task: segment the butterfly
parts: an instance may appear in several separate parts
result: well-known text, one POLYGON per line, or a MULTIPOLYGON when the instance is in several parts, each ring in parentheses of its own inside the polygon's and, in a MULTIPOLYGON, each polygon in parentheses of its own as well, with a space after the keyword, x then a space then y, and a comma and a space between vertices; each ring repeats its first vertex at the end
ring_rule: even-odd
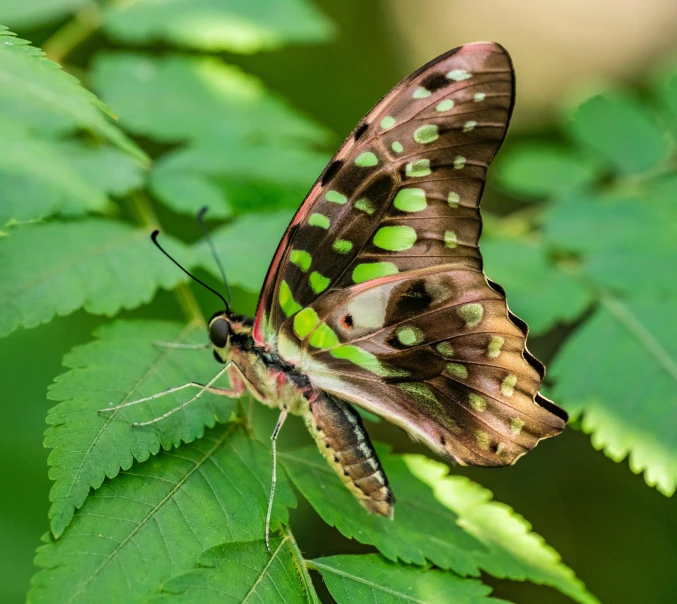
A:
POLYGON ((319 449, 345 485, 369 512, 393 518, 394 495, 355 405, 393 423, 443 457, 457 464, 495 467, 512 464, 543 439, 561 433, 568 419, 566 412, 539 393, 545 366, 526 350, 527 325, 508 310, 504 289, 485 277, 478 243, 482 224, 479 205, 489 165, 504 139, 514 103, 514 76, 509 54, 496 43, 473 43, 448 51, 417 70, 394 88, 359 123, 315 183, 285 233, 270 265, 253 319, 235 314, 222 296, 226 308, 212 316, 207 326, 214 356, 225 368, 202 389, 237 397, 248 392, 264 404, 282 410, 272 442, 288 413, 302 416, 319 449), (230 389, 213 386, 223 372, 229 373, 230 389))

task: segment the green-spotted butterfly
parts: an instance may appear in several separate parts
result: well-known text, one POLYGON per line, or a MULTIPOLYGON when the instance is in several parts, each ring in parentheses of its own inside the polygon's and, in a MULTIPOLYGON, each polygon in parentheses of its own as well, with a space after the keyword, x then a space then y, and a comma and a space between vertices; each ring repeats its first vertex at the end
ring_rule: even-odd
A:
POLYGON ((526 350, 527 325, 508 310, 503 288, 485 278, 478 244, 481 228, 479 205, 488 167, 505 136, 514 101, 514 79, 509 55, 495 43, 474 43, 451 50, 423 66, 388 93, 357 126, 319 178, 291 222, 272 260, 253 320, 232 313, 229 307, 210 318, 209 335, 216 359, 227 366, 231 388, 208 390, 238 397, 249 391, 265 405, 282 409, 280 425, 287 412, 302 415, 321 452, 366 510, 392 518, 395 501, 386 477, 353 404, 392 422, 445 458, 464 465, 501 466, 512 464, 542 439, 558 434, 565 426, 568 414, 539 393, 545 367, 526 350))

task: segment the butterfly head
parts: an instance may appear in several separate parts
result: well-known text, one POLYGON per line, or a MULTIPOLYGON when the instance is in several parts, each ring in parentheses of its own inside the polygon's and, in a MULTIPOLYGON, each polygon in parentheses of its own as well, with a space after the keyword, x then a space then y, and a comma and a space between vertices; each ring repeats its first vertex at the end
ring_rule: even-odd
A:
POLYGON ((224 363, 230 360, 234 349, 247 348, 246 342, 251 339, 252 329, 252 321, 246 317, 234 314, 227 310, 218 312, 211 317, 208 324, 208 333, 216 360, 224 363))

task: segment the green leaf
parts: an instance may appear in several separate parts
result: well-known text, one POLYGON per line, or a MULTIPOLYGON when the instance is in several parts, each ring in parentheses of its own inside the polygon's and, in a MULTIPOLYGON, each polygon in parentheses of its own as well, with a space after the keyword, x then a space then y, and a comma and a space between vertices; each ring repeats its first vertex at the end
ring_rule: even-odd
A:
POLYGON ((669 497, 677 488, 677 350, 677 326, 674 302, 624 302, 605 296, 602 306, 588 322, 578 329, 559 352, 549 374, 555 381, 554 396, 575 417, 583 413, 582 426, 585 431, 592 434, 592 446, 603 451, 612 459, 618 462, 629 455, 630 468, 636 473, 644 472, 645 481, 669 497))
MULTIPOLYGON (((159 347, 153 342, 202 343, 207 341, 206 329, 202 326, 157 322, 119 321, 99 328, 95 333, 96 341, 75 348, 64 357, 64 364, 71 370, 56 378, 49 390, 49 399, 62 402, 49 411, 47 422, 52 426, 46 431, 45 446, 53 449, 49 458, 50 478, 55 481, 49 498, 53 503, 49 513, 52 533, 58 538, 71 520, 75 509, 83 504, 91 488, 98 489, 106 476, 110 478, 131 467, 135 460, 143 461, 163 448, 168 449, 203 436, 205 426, 213 426, 215 420, 227 422, 235 412, 236 402, 232 399, 207 393, 177 413, 155 424, 143 427, 132 427, 132 422, 148 421, 176 407, 196 394, 198 389, 191 388, 148 402, 107 413, 98 413, 101 409, 146 397, 192 381, 205 383, 214 377, 220 369, 208 350, 184 350, 159 347)), ((215 386, 227 387, 228 381, 225 376, 215 386)))
POLYGON ((599 177, 599 168, 594 162, 560 146, 546 144, 530 143, 513 149, 497 166, 499 183, 510 192, 528 199, 537 199, 575 190, 584 189, 599 177))
MULTIPOLYGON (((163 142, 171 142, 201 139, 218 140, 222 144, 246 136, 262 140, 289 138, 319 142, 327 138, 324 130, 291 108, 277 96, 266 90, 259 80, 213 58, 174 55, 163 58, 157 58, 129 53, 101 55, 95 60, 92 73, 93 85, 120 116, 121 123, 135 133, 163 142)), ((238 160, 235 153, 228 160, 238 160)), ((237 149, 240 143, 236 141, 232 144, 237 149)))
MULTIPOLYGON (((30 328, 49 321, 56 315, 64 316, 82 307, 90 313, 112 315, 124 308, 133 308, 151 300, 159 286, 169 290, 187 278, 154 249, 147 230, 112 221, 87 220, 75 223, 55 223, 25 226, 13 230, 11 235, 0 239, 0 336, 6 335, 20 326, 30 328)), ((190 250, 166 235, 164 244, 176 251, 186 265, 191 266, 190 250)))
POLYGON ((433 487, 437 499, 459 516, 459 524, 486 546, 487 550, 475 554, 477 562, 485 571, 496 577, 522 581, 526 580, 554 587, 574 600, 585 604, 599 602, 596 598, 586 590, 584 584, 575 576, 573 571, 561 562, 559 554, 544 542, 541 536, 533 532, 528 522, 507 505, 492 501, 492 493, 464 476, 450 476, 448 466, 417 455, 408 455, 404 458, 407 466, 414 476, 433 487))
POLYGON ((367 604, 437 604, 443 602, 458 604, 497 604, 504 601, 488 597, 492 589, 476 580, 464 579, 452 573, 393 563, 376 554, 334 556, 317 559, 308 562, 311 568, 320 572, 331 594, 338 604, 349 604, 356 602, 367 604))
POLYGON ((252 2, 248 0, 232 0, 225 2, 218 0, 175 0, 169 4, 155 2, 151 0, 137 0, 136 2, 111 5, 106 12, 105 30, 118 39, 135 44, 155 42, 159 40, 200 50, 248 53, 274 49, 291 42, 317 42, 325 40, 332 36, 334 30, 330 22, 306 0, 270 0, 263 2, 252 2))
POLYGON ((670 149, 669 140, 646 108, 633 99, 622 95, 609 93, 592 97, 577 108, 569 125, 569 131, 578 142, 598 154, 621 173, 635 173, 650 169, 667 159, 670 149))
POLYGON ((88 212, 99 212, 105 209, 108 202, 104 192, 98 184, 85 176, 57 142, 37 137, 21 126, 1 119, 0 128, 2 132, 2 152, 0 156, 0 189, 2 193, 2 203, 0 207, 0 227, 12 222, 25 222, 42 218, 51 214, 79 215, 88 212))
POLYGON ((305 603, 317 601, 312 583, 306 583, 304 588, 312 590, 312 596, 308 597, 299 578, 304 561, 298 559, 290 539, 287 535, 282 539, 270 539, 272 555, 268 553, 264 541, 222 544, 207 550, 200 556, 197 569, 172 578, 161 586, 163 594, 150 600, 154 604, 177 602, 195 602, 201 604, 237 604, 251 600, 263 603, 283 602, 287 604, 305 603))
MULTIPOLYGON (((272 214, 248 214, 215 231, 212 236, 219 258, 224 266, 230 284, 239 286, 253 292, 260 291, 267 271, 277 247, 292 217, 291 212, 280 212, 272 214)), ((209 271, 217 278, 222 278, 207 242, 202 241, 196 245, 195 250, 199 265, 209 271)))
POLYGON ((74 77, 62 71, 59 65, 45 58, 41 51, 0 26, 0 114, 5 119, 14 119, 20 123, 28 124, 41 133, 46 130, 68 132, 80 128, 96 133, 143 162, 148 161, 146 155, 117 128, 109 119, 110 112, 105 105, 90 92, 84 89, 74 77))
POLYGON ((430 489, 420 481, 413 479, 401 457, 380 452, 379 455, 397 499, 394 521, 375 515, 368 515, 342 483, 331 467, 320 456, 315 446, 278 454, 295 485, 327 524, 334 526, 345 536, 377 547, 388 559, 423 565, 429 561, 442 569, 451 569, 462 575, 479 575, 479 567, 475 560, 475 554, 486 549, 475 538, 461 530, 456 524, 457 516, 436 501, 430 489))
MULTIPOLYGON (((202 551, 225 541, 249 541, 263 537, 270 482, 270 454, 262 445, 252 440, 235 424, 210 430, 203 438, 174 452, 164 452, 112 480, 93 493, 77 513, 69 530, 57 541, 47 537, 47 543, 37 550, 36 565, 42 569, 34 577, 28 599, 30 603, 79 602, 145 602, 170 577, 192 569, 202 551)), ((288 520, 287 506, 295 506, 293 493, 283 475, 279 477, 273 511, 273 526, 277 527, 288 520)))
POLYGON ((186 149, 167 154, 157 162, 151 176, 151 187, 156 196, 173 210, 194 215, 204 204, 217 211, 209 213, 213 217, 225 217, 232 208, 241 213, 288 208, 295 210, 327 163, 328 157, 323 153, 303 149, 296 143, 277 143, 255 144, 225 138, 221 139, 202 140, 186 149))
POLYGON ((581 255, 583 264, 582 273, 594 283, 618 291, 627 297, 660 299, 677 296, 677 283, 674 278, 673 258, 677 257, 677 239, 674 235, 674 226, 677 222, 677 206, 674 202, 677 191, 677 176, 671 175, 653 182, 636 196, 620 195, 589 195, 554 204, 546 213, 543 220, 546 237, 551 243, 581 255))
POLYGON ((89 0, 23 0, 19 3, 15 0, 0 0, 0 14, 3 23, 15 29, 29 29, 41 24, 50 22, 62 17, 86 4, 89 0))
POLYGON ((528 323, 531 333, 538 334, 544 333, 559 323, 570 323, 577 319, 591 302, 592 294, 583 284, 577 273, 577 267, 568 267, 551 263, 548 258, 545 249, 537 243, 522 240, 490 239, 482 242, 482 251, 488 276, 505 287, 508 293, 508 301, 511 311, 528 323))

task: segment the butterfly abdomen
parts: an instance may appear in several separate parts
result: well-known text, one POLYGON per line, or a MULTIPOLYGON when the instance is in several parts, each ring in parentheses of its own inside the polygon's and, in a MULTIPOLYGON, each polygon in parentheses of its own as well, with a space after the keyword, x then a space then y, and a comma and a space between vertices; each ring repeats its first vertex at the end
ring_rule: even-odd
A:
POLYGON ((364 508, 373 513, 393 519, 394 498, 381 464, 364 428, 360 416, 345 402, 322 392, 313 392, 310 398, 310 411, 306 417, 309 429, 313 435, 321 452, 340 477, 342 481, 358 500, 364 508))

